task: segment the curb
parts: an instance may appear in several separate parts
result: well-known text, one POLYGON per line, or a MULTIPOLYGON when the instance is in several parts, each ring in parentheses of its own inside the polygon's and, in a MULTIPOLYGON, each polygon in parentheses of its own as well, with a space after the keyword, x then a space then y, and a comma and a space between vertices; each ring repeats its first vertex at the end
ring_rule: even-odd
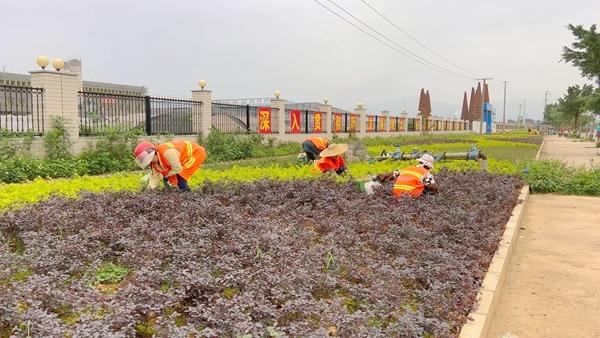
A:
POLYGON ((499 247, 493 257, 478 293, 476 304, 468 317, 467 323, 464 324, 460 332, 459 338, 486 338, 492 319, 494 313, 495 307, 498 302, 512 253, 515 246, 523 211, 529 196, 529 186, 524 186, 521 190, 517 203, 512 212, 511 216, 506 224, 504 233, 499 243, 499 247))
POLYGON ((535 157, 536 162, 537 161, 539 160, 545 144, 545 138, 544 138, 541 145, 540 146, 540 147, 535 157))

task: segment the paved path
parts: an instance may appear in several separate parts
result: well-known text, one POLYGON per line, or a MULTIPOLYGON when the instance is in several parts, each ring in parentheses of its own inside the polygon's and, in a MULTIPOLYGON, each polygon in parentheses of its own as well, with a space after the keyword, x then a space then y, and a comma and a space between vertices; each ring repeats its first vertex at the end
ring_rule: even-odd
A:
POLYGON ((560 138, 555 136, 545 138, 545 145, 542 151, 542 159, 557 159, 570 164, 579 165, 589 165, 591 164, 600 165, 600 156, 598 156, 598 152, 600 149, 595 147, 595 142, 578 142, 571 139, 560 138))
MULTIPOLYGON (((552 338, 575 337, 600 337, 600 198, 550 195, 532 195, 526 207, 518 241, 510 263, 488 337, 517 337, 521 338, 536 337, 552 338)), ((546 141, 546 146, 542 158, 557 158, 569 163, 586 164, 596 156, 595 148, 593 152, 586 148, 590 144, 549 137, 546 141)), ((595 161, 600 162, 600 157, 595 161)))

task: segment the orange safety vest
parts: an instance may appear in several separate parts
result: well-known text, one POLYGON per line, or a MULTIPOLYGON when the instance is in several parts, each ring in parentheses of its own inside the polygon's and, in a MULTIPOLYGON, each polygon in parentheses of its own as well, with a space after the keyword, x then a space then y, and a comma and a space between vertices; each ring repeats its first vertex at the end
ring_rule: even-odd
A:
MULTIPOLYGON (((182 176, 184 179, 189 180, 195 171, 199 169, 206 157, 206 153, 203 147, 189 141, 179 140, 173 140, 173 141, 162 144, 156 147, 156 149, 160 166, 152 166, 155 170, 164 176, 170 172, 172 168, 168 161, 164 155, 168 149, 174 149, 178 151, 180 155, 179 160, 182 166, 182 171, 178 175, 182 176)), ((173 184, 177 184, 177 180, 175 176, 171 176, 168 181, 173 184)))
POLYGON ((423 181, 424 176, 429 173, 429 170, 423 167, 415 167, 409 167, 401 170, 394 184, 393 188, 393 192, 394 196, 398 197, 404 194, 409 194, 410 196, 415 198, 420 196, 423 192, 425 188, 423 181))
POLYGON ((318 150, 322 151, 328 147, 329 145, 329 141, 323 138, 319 137, 310 137, 305 140, 307 140, 313 143, 318 150))
POLYGON ((323 157, 316 161, 315 162, 315 168, 324 173, 328 171, 328 170, 332 170, 336 171, 338 170, 345 165, 345 161, 343 157, 344 156, 339 155, 338 156, 330 157, 323 157))

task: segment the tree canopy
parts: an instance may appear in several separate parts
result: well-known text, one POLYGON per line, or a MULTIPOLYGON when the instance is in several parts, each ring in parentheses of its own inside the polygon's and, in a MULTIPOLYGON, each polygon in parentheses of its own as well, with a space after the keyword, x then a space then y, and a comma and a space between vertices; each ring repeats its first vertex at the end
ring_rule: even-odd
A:
POLYGON ((567 27, 572 33, 577 40, 571 44, 571 47, 563 47, 562 61, 572 63, 575 67, 579 68, 582 76, 594 81, 600 87, 600 34, 596 29, 596 25, 592 25, 589 29, 585 29, 582 25, 576 25, 569 24, 567 27))

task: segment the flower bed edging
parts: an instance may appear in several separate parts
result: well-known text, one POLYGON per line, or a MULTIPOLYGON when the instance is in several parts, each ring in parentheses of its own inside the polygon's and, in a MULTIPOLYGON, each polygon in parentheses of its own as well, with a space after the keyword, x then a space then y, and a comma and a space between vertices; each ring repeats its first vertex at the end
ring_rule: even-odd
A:
POLYGON ((478 293, 477 302, 476 306, 469 315, 469 319, 466 324, 462 327, 459 338, 483 338, 487 337, 488 332, 496 306, 498 302, 512 253, 515 246, 521 220, 524 208, 529 196, 529 186, 524 186, 522 189, 518 199, 518 203, 514 208, 512 214, 507 223, 497 251, 493 257, 485 277, 478 293))
POLYGON ((535 158, 536 161, 540 159, 542 152, 544 148, 545 143, 545 139, 543 139, 542 143, 539 148, 535 158))

